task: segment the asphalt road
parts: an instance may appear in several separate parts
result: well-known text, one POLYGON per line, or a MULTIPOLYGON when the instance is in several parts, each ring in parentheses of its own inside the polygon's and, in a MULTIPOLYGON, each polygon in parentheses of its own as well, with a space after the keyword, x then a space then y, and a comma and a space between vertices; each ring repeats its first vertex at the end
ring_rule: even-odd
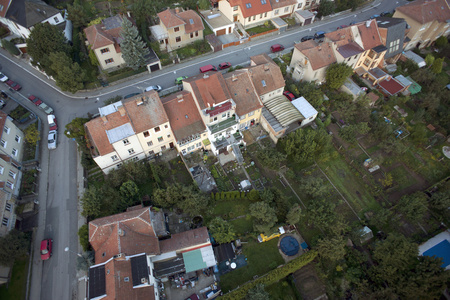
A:
MULTIPOLYGON (((64 252, 64 248, 68 246, 73 251, 78 251, 77 171, 76 146, 74 142, 66 138, 63 133, 66 124, 75 117, 85 116, 89 113, 96 114, 98 107, 103 106, 104 101, 116 95, 125 95, 138 92, 147 86, 157 84, 167 88, 173 85, 175 78, 182 75, 191 76, 198 74, 199 67, 208 64, 216 65, 227 60, 233 65, 249 63, 251 56, 268 52, 271 45, 277 43, 284 45, 287 52, 304 36, 313 34, 318 31, 332 31, 341 25, 347 25, 353 21, 364 21, 372 15, 387 11, 393 11, 397 6, 404 5, 408 1, 377 0, 369 6, 353 13, 334 17, 292 30, 280 35, 276 35, 235 47, 229 47, 222 51, 197 58, 179 65, 171 66, 159 71, 93 91, 70 94, 61 92, 55 86, 53 82, 31 67, 24 61, 10 56, 4 50, 0 50, 0 71, 23 86, 22 91, 12 93, 12 95, 37 114, 41 119, 44 126, 43 131, 40 164, 41 168, 39 190, 39 224, 33 246, 34 251, 30 292, 30 299, 76 299, 77 286, 76 269, 76 255, 71 252, 64 252), (25 98, 31 94, 38 96, 53 108, 58 119, 59 133, 58 149, 48 151, 46 143, 46 137, 48 130, 45 114, 25 98), (39 243, 44 238, 53 238, 54 244, 53 256, 50 260, 41 262, 39 252, 39 243)), ((79 294, 79 299, 85 298, 79 294)), ((2 89, 7 90, 6 85, 2 89)))

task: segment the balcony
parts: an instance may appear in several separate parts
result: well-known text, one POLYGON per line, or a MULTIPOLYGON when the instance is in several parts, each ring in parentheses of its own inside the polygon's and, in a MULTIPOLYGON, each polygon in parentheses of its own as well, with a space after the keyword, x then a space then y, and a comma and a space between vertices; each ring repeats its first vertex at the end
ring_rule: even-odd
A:
POLYGON ((209 131, 213 134, 217 133, 235 125, 239 124, 238 123, 234 117, 232 117, 213 125, 208 125, 209 131))

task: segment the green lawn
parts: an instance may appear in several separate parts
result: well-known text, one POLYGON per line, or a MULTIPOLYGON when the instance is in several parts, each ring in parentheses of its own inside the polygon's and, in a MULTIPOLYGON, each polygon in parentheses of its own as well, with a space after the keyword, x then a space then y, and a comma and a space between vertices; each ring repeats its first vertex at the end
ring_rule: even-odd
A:
POLYGON ((241 218, 230 221, 229 222, 234 228, 236 233, 238 237, 242 236, 248 232, 252 232, 253 230, 253 222, 251 218, 247 218, 248 217, 242 218, 241 218))
POLYGON ((248 265, 228 273, 220 277, 220 281, 223 293, 225 293, 250 280, 256 275, 260 276, 275 268, 284 263, 277 246, 278 240, 277 238, 263 243, 259 243, 256 241, 250 241, 246 244, 243 244, 243 253, 247 258, 248 265))
POLYGON ((248 199, 239 199, 229 200, 223 199, 225 200, 217 200, 215 205, 213 209, 213 215, 221 217, 225 219, 230 219, 235 218, 242 215, 246 215, 249 211, 248 209, 251 203, 248 199))
POLYGON ((396 190, 402 190, 412 185, 416 184, 416 180, 411 176, 409 174, 403 166, 400 166, 390 171, 391 175, 392 174, 394 182, 397 184, 396 190))
POLYGON ((7 284, 0 286, 0 299, 5 300, 20 300, 25 299, 26 287, 29 257, 27 256, 21 259, 17 259, 14 264, 11 277, 11 280, 7 288, 7 284))
POLYGON ((265 287, 265 290, 269 293, 270 297, 270 299, 277 300, 293 300, 297 299, 297 296, 294 285, 293 287, 285 277, 284 279, 272 285, 265 287))

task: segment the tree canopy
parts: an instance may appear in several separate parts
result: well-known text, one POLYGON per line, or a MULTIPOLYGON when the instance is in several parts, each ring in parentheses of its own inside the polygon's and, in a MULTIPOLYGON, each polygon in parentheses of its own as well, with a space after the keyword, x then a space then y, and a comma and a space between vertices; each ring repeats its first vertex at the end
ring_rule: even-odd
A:
POLYGON ((403 196, 400 200, 397 206, 397 210, 401 213, 408 219, 415 222, 423 220, 424 215, 427 210, 427 196, 422 192, 420 191, 413 194, 403 196))
POLYGON ((123 18, 121 33, 120 34, 122 39, 120 47, 121 47, 122 56, 127 65, 133 69, 136 70, 141 67, 145 64, 145 57, 149 52, 148 48, 146 48, 146 44, 142 41, 142 38, 139 34, 138 30, 131 22, 128 18, 123 18))
POLYGON ((82 69, 78 63, 73 61, 66 53, 62 52, 54 52, 49 54, 49 59, 51 64, 49 69, 52 70, 56 81, 56 85, 64 91, 76 92, 84 87, 84 82, 86 78, 86 72, 82 69))
POLYGON ((208 228, 211 234, 217 243, 221 244, 224 243, 228 243, 234 240, 236 236, 232 225, 228 222, 219 217, 216 217, 216 218, 212 220, 208 226, 208 228))
POLYGON ((301 163, 307 162, 316 159, 320 159, 326 157, 330 149, 331 143, 331 138, 325 130, 317 130, 306 129, 302 130, 297 130, 287 135, 282 141, 285 150, 288 155, 293 157, 296 162, 301 163))
POLYGON ((255 231, 259 232, 268 233, 274 226, 277 220, 277 217, 274 209, 267 203, 263 201, 259 201, 250 205, 250 214, 254 219, 254 223, 253 221, 255 231))
POLYGON ((334 63, 327 68, 326 73, 325 80, 326 78, 326 85, 331 89, 339 89, 344 83, 347 78, 351 75, 353 71, 351 67, 344 63, 334 63))
POLYGON ((13 228, 12 230, 2 237, 0 237, 0 250, 2 254, 0 257, 0 265, 9 266, 13 263, 15 259, 22 257, 28 253, 30 244, 30 240, 28 235, 13 228))

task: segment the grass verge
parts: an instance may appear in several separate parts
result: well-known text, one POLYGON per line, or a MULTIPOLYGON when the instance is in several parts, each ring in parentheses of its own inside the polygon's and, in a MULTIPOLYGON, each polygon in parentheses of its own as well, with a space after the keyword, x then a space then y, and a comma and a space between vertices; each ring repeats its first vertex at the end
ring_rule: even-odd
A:
POLYGON ((18 259, 14 263, 12 271, 11 279, 8 285, 4 285, 0 286, 0 299, 5 300, 21 300, 25 299, 26 290, 27 274, 29 258, 28 256, 18 259))

